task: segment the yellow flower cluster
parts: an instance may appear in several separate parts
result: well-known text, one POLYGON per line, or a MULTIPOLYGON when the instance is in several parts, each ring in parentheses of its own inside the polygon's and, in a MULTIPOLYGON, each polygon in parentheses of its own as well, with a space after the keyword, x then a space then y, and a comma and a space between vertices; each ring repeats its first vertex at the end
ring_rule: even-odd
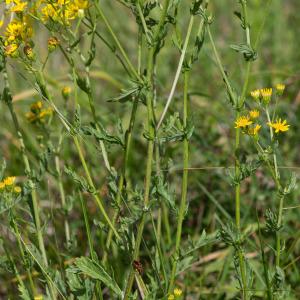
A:
POLYGON ((41 18, 44 23, 51 21, 60 23, 64 25, 70 25, 70 21, 71 21, 79 17, 84 17, 84 11, 88 6, 89 4, 87 0, 60 0, 52 1, 42 0, 39 7, 39 10, 41 14, 41 18))
POLYGON ((235 128, 242 128, 244 133, 245 133, 251 136, 257 136, 261 128, 261 125, 257 124, 254 123, 256 119, 260 116, 260 112, 257 110, 251 110, 249 113, 249 115, 243 116, 238 117, 236 121, 235 122, 235 128))
MULTIPOLYGON (((13 18, 6 26, 4 30, 4 36, 2 37, 4 42, 4 52, 6 56, 15 57, 19 57, 19 48, 22 44, 26 46, 32 44, 31 40, 33 35, 33 31, 31 23, 34 20, 39 20, 44 23, 55 22, 53 23, 58 23, 64 26, 71 26, 71 21, 84 16, 84 10, 89 7, 89 0, 41 0, 33 1, 11 0, 5 0, 6 5, 6 9, 9 13, 9 17, 13 16, 13 18)), ((0 29, 4 22, 2 19, 0 22, 0 29)))
POLYGON ((289 126, 291 125, 288 125, 286 120, 282 121, 282 119, 278 119, 278 120, 275 121, 277 122, 269 122, 268 125, 274 129, 275 129, 275 133, 284 132, 289 130, 289 126))
POLYGON ((0 192, 6 191, 7 192, 13 192, 17 194, 21 193, 21 187, 15 185, 15 181, 16 177, 12 176, 11 176, 3 179, 0 183, 0 192))
POLYGON ((178 288, 175 288, 173 292, 173 293, 168 296, 168 300, 173 300, 180 297, 182 293, 182 290, 178 288))
MULTIPOLYGON (((242 132, 252 136, 257 136, 261 128, 261 125, 257 124, 254 123, 257 118, 259 117, 260 113, 258 110, 251 110, 248 115, 241 116, 236 119, 235 124, 235 128, 240 128, 244 131, 242 132)), ((278 133, 288 131, 290 125, 288 125, 286 120, 279 119, 275 121, 277 122, 269 122, 266 124, 274 129, 275 129, 275 133, 278 133)))
MULTIPOLYGON (((250 92, 251 96, 257 101, 262 101, 263 103, 267 105, 271 100, 273 93, 273 88, 264 88, 262 89, 257 89, 250 92)), ((278 96, 281 96, 283 93, 285 89, 285 85, 283 84, 277 84, 275 87, 276 92, 278 96)))
POLYGON ((30 106, 30 110, 26 115, 27 120, 32 123, 37 122, 44 122, 46 118, 47 117, 52 115, 53 113, 53 109, 51 108, 43 108, 43 103, 40 101, 34 103, 30 106))

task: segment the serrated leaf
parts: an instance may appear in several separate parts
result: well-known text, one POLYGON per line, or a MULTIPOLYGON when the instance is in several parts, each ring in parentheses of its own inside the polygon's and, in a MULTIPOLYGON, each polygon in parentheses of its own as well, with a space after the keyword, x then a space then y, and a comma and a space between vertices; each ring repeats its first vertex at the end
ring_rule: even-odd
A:
POLYGON ((96 280, 98 280, 105 284, 105 285, 118 295, 121 296, 122 292, 118 285, 115 281, 105 270, 102 266, 89 258, 85 257, 81 257, 81 258, 76 259, 75 265, 82 273, 96 280))

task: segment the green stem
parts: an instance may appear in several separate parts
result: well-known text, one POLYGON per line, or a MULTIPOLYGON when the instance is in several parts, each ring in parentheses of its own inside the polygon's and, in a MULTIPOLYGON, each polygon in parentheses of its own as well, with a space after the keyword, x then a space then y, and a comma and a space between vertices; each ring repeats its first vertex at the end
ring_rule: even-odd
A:
MULTIPOLYGON (((133 261, 138 260, 141 241, 146 218, 146 214, 145 213, 148 209, 150 189, 151 183, 152 165, 154 145, 155 132, 153 104, 153 77, 154 65, 156 50, 158 39, 166 18, 168 9, 169 8, 170 0, 165 0, 163 9, 158 26, 153 37, 154 45, 149 49, 147 67, 147 80, 149 87, 146 99, 147 99, 147 126, 149 137, 147 154, 146 173, 145 177, 144 196, 144 201, 143 203, 145 212, 143 213, 138 226, 136 239, 134 249, 133 257, 133 261)), ((130 272, 128 277, 123 300, 127 300, 129 298, 134 280, 135 272, 131 264, 130 272)))
MULTIPOLYGON (((59 190, 61 201, 62 208, 64 211, 66 203, 65 197, 64 186, 63 186, 61 170, 60 165, 60 160, 58 154, 60 152, 60 148, 62 139, 62 135, 60 135, 59 144, 56 151, 55 160, 55 166, 57 175, 59 190)), ((67 216, 64 212, 64 220, 65 234, 67 247, 69 245, 70 239, 70 229, 69 224, 67 218, 67 216)))
MULTIPOLYGON (((83 213, 85 226, 86 231, 88 240, 89 249, 92 260, 97 261, 97 257, 95 252, 94 250, 93 243, 91 235, 91 231, 88 218, 87 206, 85 201, 83 199, 81 193, 79 193, 79 196, 83 213)), ((97 282, 96 285, 96 291, 97 299, 103 299, 101 287, 99 282, 97 282)))
MULTIPOLYGON (((280 175, 278 170, 277 157, 275 152, 274 150, 273 156, 274 176, 276 181, 277 191, 278 195, 280 195, 279 202, 278 215, 277 226, 278 230, 282 224, 283 204, 284 199, 284 195, 280 193, 281 186, 280 183, 279 178, 280 180, 280 175)), ((280 267, 281 246, 281 244, 280 229, 276 233, 276 267, 280 267)), ((272 143, 274 139, 274 134, 273 129, 270 125, 270 137, 272 143)), ((271 120, 268 108, 266 107, 265 112, 266 110, 267 119, 270 124, 271 120)))
MULTIPOLYGON (((170 293, 173 291, 176 274, 177 265, 179 258, 180 247, 182 231, 182 226, 185 215, 186 209, 187 198, 188 176, 189 154, 189 141, 187 137, 185 137, 183 143, 183 173, 181 195, 181 200, 178 217, 177 226, 176 238, 175 251, 175 255, 172 268, 168 292, 170 293)), ((183 120, 183 124, 185 130, 187 126, 188 116, 188 98, 189 76, 189 71, 184 72, 184 87, 183 120)))
POLYGON ((17 240, 18 247, 20 252, 23 263, 26 269, 27 274, 31 290, 33 296, 34 295, 36 294, 36 290, 31 273, 30 266, 29 268, 28 263, 26 260, 25 254, 22 243, 20 239, 20 233, 17 225, 15 219, 14 215, 12 215, 11 223, 16 236, 17 240))
MULTIPOLYGON (((124 181, 126 177, 126 173, 128 166, 128 157, 129 157, 131 141, 132 133, 135 121, 136 111, 137 113, 138 100, 134 100, 131 115, 129 126, 126 132, 125 137, 125 143, 124 162, 123 169, 118 182, 118 192, 117 196, 116 201, 118 208, 114 213, 112 220, 113 225, 115 225, 117 221, 120 211, 120 207, 122 198, 122 194, 124 186, 124 181)), ((103 257, 102 262, 105 263, 107 259, 107 255, 111 244, 112 238, 112 230, 110 229, 107 236, 105 253, 104 253, 103 257)))
MULTIPOLYGON (((38 241, 39 249, 41 253, 44 265, 48 268, 48 262, 44 242, 42 229, 40 219, 39 205, 36 193, 36 187, 34 183, 30 178, 31 170, 28 157, 27 158, 26 150, 22 134, 20 128, 18 120, 13 107, 11 99, 7 104, 13 121, 20 145, 20 148, 22 156, 26 174, 28 178, 28 183, 31 188, 31 200, 33 211, 33 215, 36 231, 38 241)), ((56 299, 56 294, 52 283, 47 280, 47 282, 52 299, 56 299)), ((4 79, 6 87, 9 92, 9 86, 8 77, 5 69, 4 75, 4 79)))
POLYGON ((121 44, 118 38, 114 32, 111 26, 103 12, 103 11, 99 3, 95 1, 95 6, 97 11, 101 17, 105 24, 108 30, 116 44, 125 60, 131 72, 134 76, 137 79, 141 82, 143 81, 139 75, 130 61, 130 60, 121 44))
MULTIPOLYGON (((152 102, 153 98, 152 89, 148 92, 147 97, 148 131, 150 136, 150 140, 148 142, 147 159, 145 180, 144 195, 144 199, 143 203, 145 212, 148 208, 150 189, 152 169, 152 164, 154 144, 154 137, 155 131, 153 125, 153 119, 152 102)), ((146 218, 146 214, 143 212, 138 226, 136 239, 134 249, 133 257, 133 261, 138 260, 141 241, 146 218)), ((130 274, 129 274, 126 287, 125 289, 124 300, 127 300, 130 294, 134 279, 135 274, 135 270, 131 267, 130 274)), ((150 50, 148 61, 148 66, 147 70, 148 72, 148 76, 149 84, 152 80, 153 64, 154 49, 153 46, 150 50)))
POLYGON ((211 33, 210 26, 207 26, 207 30, 208 34, 213 50, 216 60, 217 65, 220 71, 230 97, 234 102, 236 105, 237 103, 236 96, 232 88, 227 75, 226 74, 220 58, 219 54, 215 45, 215 43, 211 33))
MULTIPOLYGON (((96 189, 93 181, 88 167, 83 154, 80 144, 78 140, 77 136, 73 136, 73 140, 77 150, 81 162, 85 172, 88 183, 91 186, 93 190, 96 191, 96 189)), ((108 225, 112 230, 117 239, 121 239, 115 227, 112 223, 109 217, 106 212, 104 207, 102 203, 103 201, 100 196, 100 195, 95 193, 94 191, 93 197, 97 204, 105 220, 108 225)))
POLYGON ((156 130, 158 130, 161 125, 166 114, 168 110, 170 104, 173 98, 176 88, 181 72, 184 61, 186 54, 190 38, 192 31, 194 20, 194 15, 191 15, 189 23, 187 32, 184 43, 179 62, 175 76, 174 80, 173 81, 172 87, 165 106, 162 114, 157 125, 156 130))

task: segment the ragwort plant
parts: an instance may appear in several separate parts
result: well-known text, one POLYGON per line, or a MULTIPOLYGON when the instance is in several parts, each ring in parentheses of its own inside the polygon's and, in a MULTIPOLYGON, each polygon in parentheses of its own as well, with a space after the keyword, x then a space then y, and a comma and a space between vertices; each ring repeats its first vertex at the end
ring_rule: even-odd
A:
POLYGON ((258 88, 249 92, 251 67, 259 57, 259 43, 267 14, 260 22, 260 31, 256 36, 252 33, 248 6, 250 1, 238 0, 235 14, 240 23, 244 38, 242 42, 230 46, 233 55, 243 57, 244 69, 240 75, 242 82, 236 83, 226 68, 215 40, 213 28, 219 18, 212 16, 214 0, 193 0, 188 3, 176 0, 153 1, 137 0, 95 1, 79 0, 35 1, 7 0, 1 3, 1 57, 0 70, 3 81, 1 96, 2 107, 6 107, 14 128, 15 145, 20 156, 19 174, 9 174, 4 160, 0 175, 1 212, 4 217, 1 244, 3 255, 0 266, 12 274, 8 279, 15 284, 5 290, 9 298, 40 299, 210 299, 215 292, 219 299, 282 299, 293 294, 285 280, 285 266, 289 258, 285 254, 284 205, 296 184, 295 174, 288 179, 278 163, 283 137, 292 127, 278 108, 286 86, 280 83, 271 88, 258 88), (191 144, 196 133, 192 103, 191 78, 196 75, 197 64, 203 69, 204 49, 212 66, 217 69, 225 86, 228 100, 228 116, 231 108, 235 121, 228 123, 234 132, 234 165, 223 177, 224 182, 230 181, 235 197, 235 222, 214 196, 199 182, 201 189, 227 219, 228 225, 216 216, 220 227, 218 231, 207 228, 197 228, 193 236, 186 237, 185 223, 190 211, 190 168, 191 144), (272 206, 252 224, 242 216, 243 184, 260 170, 267 170, 273 182, 276 196, 272 200, 279 207, 275 212, 272 206), (220 283, 216 279, 208 297, 203 291, 206 287, 201 275, 199 280, 186 272, 198 265, 202 250, 206 253, 223 248, 230 258, 229 265, 209 265, 219 271, 220 283), (126 122, 112 115, 107 123, 95 84, 99 77, 118 91, 108 101, 113 105, 131 109, 126 122), (122 14, 130 17, 131 27, 134 23, 136 44, 134 57, 127 49, 114 28, 110 13, 113 8, 113 15, 122 14), (171 87, 166 98, 160 78, 161 60, 165 50, 176 57, 175 74, 166 76, 171 87), (109 56, 101 59, 118 63, 122 74, 114 78, 113 74, 95 71, 99 66, 99 50, 106 49, 109 56), (31 90, 27 98, 32 99, 23 116, 17 106, 17 98, 14 81, 19 81, 31 90), (180 175, 172 182, 169 159, 173 158, 169 148, 177 146, 180 151, 180 175), (57 60, 63 67, 64 79, 50 77, 46 69, 57 60), (143 161, 136 164, 142 169, 137 172, 130 165, 142 150, 143 161), (258 257, 254 264, 249 258, 249 249, 254 249, 258 257), (233 289, 223 292, 221 283, 226 279, 233 289), (231 282, 231 268, 235 268, 235 279, 231 282), (180 179, 180 189, 175 188, 180 179))

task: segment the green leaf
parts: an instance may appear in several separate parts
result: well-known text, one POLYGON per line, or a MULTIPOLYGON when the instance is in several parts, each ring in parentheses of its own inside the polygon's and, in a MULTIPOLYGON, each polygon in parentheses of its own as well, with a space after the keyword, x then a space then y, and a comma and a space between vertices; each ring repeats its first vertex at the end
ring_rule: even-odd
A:
POLYGON ((230 48, 234 50, 243 54, 246 61, 252 61, 256 60, 258 56, 257 57, 257 52, 250 46, 246 44, 242 44, 236 45, 232 44, 234 45, 230 45, 230 48))
POLYGON ((103 267, 94 261, 86 257, 77 258, 75 263, 78 269, 84 274, 96 280, 98 280, 102 282, 115 293, 120 296, 122 295, 122 291, 121 290, 113 278, 107 273, 103 267))
POLYGON ((31 300, 30 294, 29 293, 25 286, 20 284, 19 286, 18 284, 18 289, 20 293, 19 297, 21 298, 19 299, 27 300, 31 300))

